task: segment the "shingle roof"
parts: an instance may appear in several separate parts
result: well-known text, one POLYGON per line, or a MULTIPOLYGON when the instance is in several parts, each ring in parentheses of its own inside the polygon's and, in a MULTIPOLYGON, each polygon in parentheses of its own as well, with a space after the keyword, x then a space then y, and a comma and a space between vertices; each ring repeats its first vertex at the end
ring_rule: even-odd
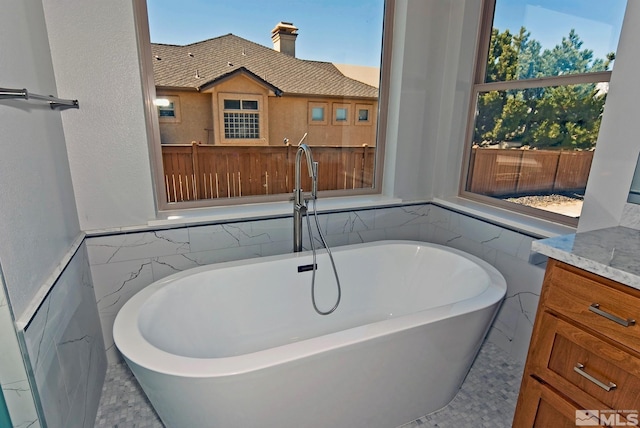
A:
POLYGON ((238 70, 244 69, 287 94, 297 94, 378 98, 378 89, 345 76, 331 63, 298 59, 234 35, 230 34, 183 46, 160 44, 151 44, 152 50, 155 82, 158 87, 188 88, 202 90, 222 77, 238 70))

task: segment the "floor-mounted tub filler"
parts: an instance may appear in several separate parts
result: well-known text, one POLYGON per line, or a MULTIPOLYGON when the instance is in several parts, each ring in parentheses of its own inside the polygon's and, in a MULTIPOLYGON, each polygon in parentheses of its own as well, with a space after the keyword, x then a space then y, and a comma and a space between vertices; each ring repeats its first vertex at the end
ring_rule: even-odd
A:
MULTIPOLYGON (((310 303, 311 254, 305 252, 197 267, 157 281, 131 298, 120 311, 114 323, 114 340, 165 425, 174 428, 334 427, 393 428, 444 407, 455 396, 467 373, 506 292, 505 280, 495 268, 478 258, 447 247, 412 241, 384 241, 338 247, 333 250, 342 285, 342 301, 330 316, 319 316, 310 303)), ((332 269, 325 252, 317 253, 316 303, 321 307, 331 307, 337 298, 332 269)))

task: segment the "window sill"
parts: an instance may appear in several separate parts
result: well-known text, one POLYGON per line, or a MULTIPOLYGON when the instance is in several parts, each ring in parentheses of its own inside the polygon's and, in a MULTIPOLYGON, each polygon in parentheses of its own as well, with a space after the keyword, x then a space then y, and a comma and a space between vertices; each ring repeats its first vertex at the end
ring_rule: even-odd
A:
POLYGON ((577 232, 575 228, 507 210, 458 197, 450 197, 448 198, 433 198, 432 203, 451 210, 473 217, 531 236, 538 238, 545 238, 574 233, 577 232))
MULTIPOLYGON (((267 218, 292 216, 292 202, 275 202, 269 203, 252 204, 170 211, 158 212, 157 219, 148 221, 148 227, 176 227, 218 222, 257 220, 267 218)), ((325 212, 380 207, 403 203, 401 199, 375 195, 366 196, 322 198, 317 200, 317 212, 325 212)))

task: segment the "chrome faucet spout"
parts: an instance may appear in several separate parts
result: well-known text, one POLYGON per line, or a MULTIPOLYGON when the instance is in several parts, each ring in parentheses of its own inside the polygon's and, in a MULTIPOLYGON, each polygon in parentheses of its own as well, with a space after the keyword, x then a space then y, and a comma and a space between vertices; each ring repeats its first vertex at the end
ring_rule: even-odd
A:
POLYGON ((313 199, 317 198, 317 162, 314 162, 311 150, 309 146, 302 143, 306 137, 306 133, 299 143, 295 161, 295 186, 293 191, 294 195, 293 207, 294 213, 294 246, 293 251, 298 252, 302 251, 302 216, 307 210, 304 199, 303 191, 301 185, 301 165, 302 155, 305 155, 307 163, 307 169, 313 183, 311 196, 313 199))

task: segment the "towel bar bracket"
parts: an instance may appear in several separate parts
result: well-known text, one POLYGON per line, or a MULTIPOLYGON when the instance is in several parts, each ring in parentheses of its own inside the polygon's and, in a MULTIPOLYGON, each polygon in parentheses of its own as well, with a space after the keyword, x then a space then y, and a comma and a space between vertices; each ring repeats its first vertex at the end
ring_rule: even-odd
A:
POLYGON ((30 99, 44 101, 49 103, 51 109, 56 109, 79 108, 78 100, 61 99, 50 95, 48 96, 41 95, 30 93, 26 88, 22 89, 18 89, 0 88, 0 100, 7 99, 23 99, 28 100, 30 99))

